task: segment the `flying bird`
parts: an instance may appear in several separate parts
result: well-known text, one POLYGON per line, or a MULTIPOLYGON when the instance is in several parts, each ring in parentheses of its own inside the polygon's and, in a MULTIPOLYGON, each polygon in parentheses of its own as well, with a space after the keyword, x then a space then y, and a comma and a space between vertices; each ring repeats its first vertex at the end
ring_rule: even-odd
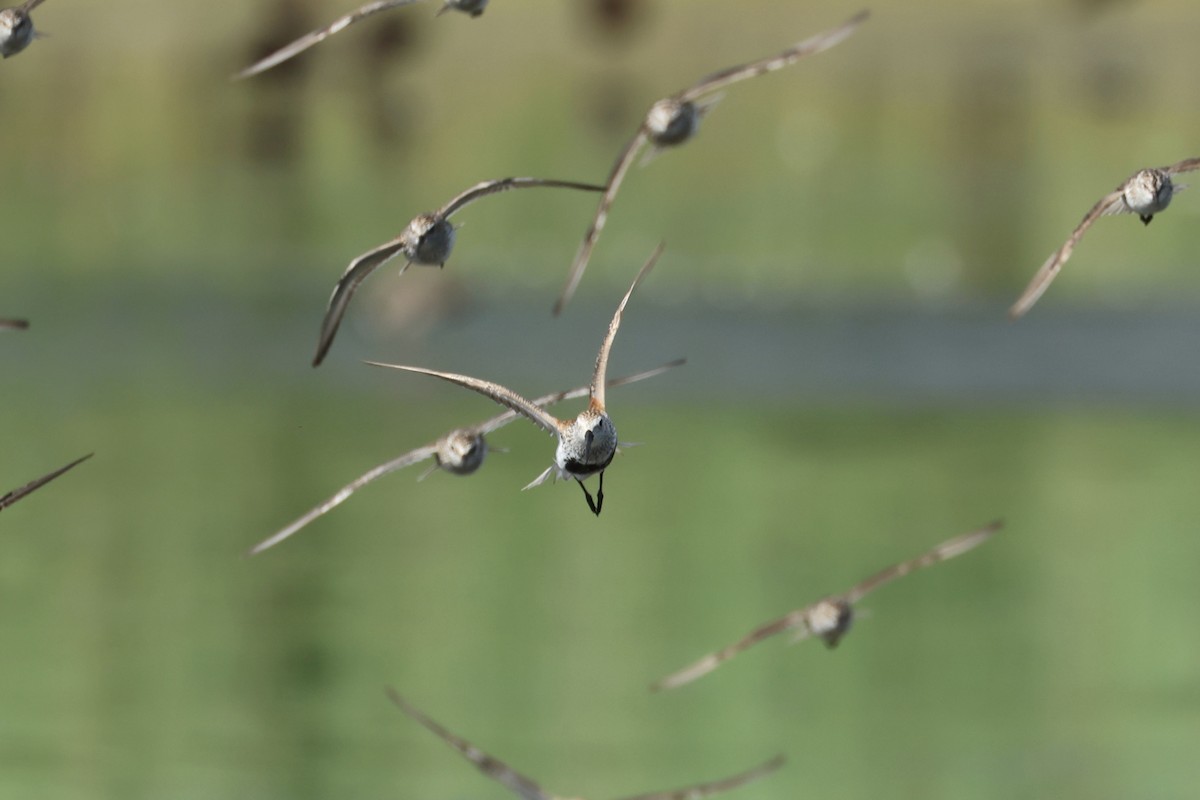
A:
POLYGON ((786 631, 793 631, 793 642, 812 636, 820 637, 830 649, 834 648, 850 628, 854 618, 854 604, 879 587, 919 569, 933 565, 962 554, 980 545, 1003 526, 1000 520, 944 542, 923 555, 890 567, 867 578, 843 594, 826 597, 809 606, 793 611, 780 618, 764 624, 733 644, 703 657, 689 666, 666 677, 651 686, 652 691, 671 689, 688 683, 710 672, 734 656, 763 640, 786 631))
POLYGON ((19 330, 23 330, 29 328, 29 323, 27 320, 19 319, 0 319, 0 329, 19 330))
POLYGON ((417 215, 399 236, 355 258, 347 267, 333 290, 322 325, 313 366, 317 366, 322 362, 330 347, 353 294, 364 280, 378 267, 402 254, 406 260, 400 275, 412 264, 443 266, 450 255, 456 239, 456 227, 448 220, 451 216, 474 201, 487 196, 512 189, 539 187, 565 188, 601 192, 605 187, 587 183, 525 177, 510 177, 478 183, 455 196, 439 209, 417 215))
POLYGON ((1084 234, 1099 217, 1129 213, 1137 214, 1145 226, 1149 224, 1154 216, 1168 206, 1175 194, 1185 189, 1187 185, 1172 183, 1173 176, 1200 168, 1200 158, 1191 158, 1166 167, 1142 169, 1135 173, 1114 190, 1097 202, 1087 213, 1062 246, 1049 257, 1008 312, 1010 319, 1019 319, 1034 305, 1057 275, 1084 234))
POLYGON ((91 458, 93 454, 90 453, 66 465, 19 488, 0 496, 0 510, 6 508, 29 494, 60 476, 87 459, 91 458))
MULTIPOLYGON (((251 549, 247 555, 254 555, 279 543, 340 504, 361 488, 385 475, 432 458, 434 465, 422 475, 422 479, 438 468, 459 476, 472 474, 481 466, 488 451, 486 436, 517 418, 517 412, 511 410, 471 427, 455 429, 433 442, 413 450, 370 470, 342 488, 328 499, 251 549)), ((685 363, 685 359, 676 359, 657 368, 612 380, 607 383, 608 388, 614 388, 649 378, 685 363)), ((587 395, 591 387, 585 386, 566 391, 548 394, 531 401, 535 406, 542 407, 562 401, 587 395)))
POLYGON ((611 171, 591 224, 586 232, 570 270, 567 282, 554 307, 555 315, 561 313, 577 288, 625 175, 644 145, 648 142, 652 147, 642 163, 646 163, 664 149, 682 144, 696 133, 702 120, 723 96, 714 93, 734 83, 778 70, 808 56, 833 47, 853 33, 869 16, 869 11, 862 11, 840 26, 805 40, 776 55, 754 62, 725 69, 707 76, 691 87, 654 103, 633 137, 620 152, 611 171))
MULTIPOLYGON (((392 688, 388 686, 387 695, 398 708, 425 728, 443 740, 486 776, 496 781, 524 800, 568 800, 544 790, 534 781, 446 729, 409 703, 392 688)), ((781 767, 785 760, 781 754, 747 771, 715 781, 672 790, 635 795, 623 800, 697 800, 741 787, 768 775, 781 767)))
POLYGON ((444 3, 435 15, 439 16, 449 11, 454 10, 465 13, 474 18, 482 16, 489 0, 445 0, 444 3))
POLYGON ((30 14, 32 10, 41 4, 45 0, 28 0, 18 6, 0 9, 0 57, 7 58, 22 51, 39 35, 35 30, 30 14))
POLYGON ((368 362, 374 365, 435 376, 477 392, 522 415, 558 439, 554 463, 524 488, 528 489, 539 485, 552 476, 575 480, 581 488, 591 511, 598 516, 602 509, 604 472, 617 452, 618 442, 616 430, 606 410, 605 395, 607 364, 611 347, 621 321, 623 311, 634 290, 653 267, 663 249, 661 243, 641 269, 618 305, 598 353, 589 391, 589 405, 573 420, 563 420, 555 417, 533 402, 498 384, 458 374, 442 372, 416 367, 368 362), (582 481, 598 472, 599 487, 595 500, 582 481))
POLYGON ((329 25, 311 32, 267 56, 234 75, 235 80, 247 78, 271 68, 297 55, 356 22, 379 12, 419 2, 419 0, 378 0, 366 4, 339 18, 329 25))

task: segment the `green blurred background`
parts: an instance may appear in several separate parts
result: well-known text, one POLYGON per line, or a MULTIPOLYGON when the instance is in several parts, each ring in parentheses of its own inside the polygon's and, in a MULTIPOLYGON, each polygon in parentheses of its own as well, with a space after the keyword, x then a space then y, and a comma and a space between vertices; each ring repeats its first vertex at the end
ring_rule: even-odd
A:
POLYGON ((0 66, 4 191, 0 193, 0 315, 31 319, 30 331, 0 335, 0 491, 93 450, 96 458, 5 512, 0 520, 0 796, 30 798, 505 797, 384 699, 389 682, 446 725, 560 793, 612 797, 719 777, 785 751, 790 766, 738 798, 1194 798, 1200 702, 1195 460, 1200 449, 1200 381, 1192 375, 1200 317, 1196 197, 1185 194, 1146 230, 1131 217, 1101 221, 1029 318, 1010 326, 1003 310, 1092 203, 1135 169, 1199 154, 1195 2, 890 2, 838 49, 731 89, 692 143, 629 175, 578 295, 560 320, 548 315, 595 200, 555 191, 514 193, 468 208, 454 256, 444 270, 380 270, 360 291, 325 366, 308 367, 327 295, 346 262, 475 181, 515 174, 600 181, 649 104, 715 69, 764 55, 846 19, 858 5, 737 0, 495 0, 482 18, 433 17, 434 3, 379 15, 334 37, 277 74, 230 83, 274 29, 298 34, 347 10, 337 4, 51 0, 33 14, 49 36, 0 66), (375 464, 495 412, 487 401, 438 382, 361 366, 366 357, 482 375, 530 395, 585 383, 608 316, 636 270, 660 238, 668 252, 630 305, 612 356, 615 375, 687 355, 689 366, 609 397, 626 450, 607 474, 605 514, 593 519, 574 486, 517 491, 548 464, 553 443, 522 422, 492 438, 506 448, 469 479, 411 471, 385 478, 275 550, 244 560, 242 552, 375 464), (646 685, 769 619, 1000 515, 1009 527, 979 551, 881 590, 839 649, 768 642, 679 692, 652 697, 646 685))

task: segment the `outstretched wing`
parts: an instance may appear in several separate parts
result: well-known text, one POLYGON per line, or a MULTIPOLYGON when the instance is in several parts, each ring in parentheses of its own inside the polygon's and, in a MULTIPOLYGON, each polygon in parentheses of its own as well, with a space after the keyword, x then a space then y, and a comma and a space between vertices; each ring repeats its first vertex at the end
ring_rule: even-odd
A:
POLYGON ((1003 521, 997 520, 985 526, 946 541, 924 554, 881 571, 859 583, 843 596, 846 601, 853 604, 872 591, 887 583, 920 569, 936 564, 967 552, 984 542, 1003 527, 1003 521))
POLYGON ((525 800, 558 800, 560 799, 543 791, 537 783, 446 729, 409 703, 392 688, 388 687, 386 691, 389 698, 403 712, 440 738, 476 766, 479 771, 500 783, 525 800))
POLYGON ((642 146, 648 140, 643 123, 619 155, 613 167, 596 210, 593 220, 583 239, 570 269, 568 279, 553 309, 554 315, 559 315, 574 293, 590 258, 591 253, 606 222, 609 211, 624 178, 642 146))
POLYGON ((1049 257, 1032 279, 1022 294, 1009 310, 1008 317, 1014 320, 1020 318, 1031 308, 1046 290, 1072 253, 1077 243, 1092 224, 1101 216, 1128 212, 1129 210, 1124 201, 1122 188, 1120 187, 1104 197, 1092 207, 1062 246, 1049 257))
POLYGON ((809 615, 812 605, 792 612, 760 626, 736 642, 720 650, 707 655, 687 667, 672 674, 652 685, 650 691, 656 691, 672 689, 691 682, 709 673, 726 661, 761 641, 788 630, 795 630, 794 641, 798 641, 810 635, 809 615))
MULTIPOLYGON (((609 389, 644 380, 686 363, 686 358, 679 358, 653 369, 610 380, 606 383, 609 389)), ((533 405, 544 407, 566 400, 589 396, 591 385, 541 396, 532 400, 533 405)), ((517 418, 519 413, 509 410, 474 427, 477 432, 487 435, 517 418)))
POLYGON ((433 443, 416 449, 372 469, 341 489, 331 497, 284 528, 253 547, 246 555, 253 556, 285 540, 314 520, 341 504, 360 488, 385 475, 423 461, 433 456, 437 450, 437 444, 433 443))
POLYGON ((27 14, 45 1, 43 0, 27 0, 20 6, 19 10, 27 14))
POLYGON ((239 72, 234 76, 235 80, 250 77, 278 65, 358 21, 373 14, 393 8, 410 4, 420 0, 378 0, 366 4, 339 18, 329 25, 305 35, 239 72))
POLYGON ((0 319, 0 329, 23 330, 29 328, 29 323, 27 320, 19 319, 0 319))
POLYGON ((590 390, 592 407, 603 410, 605 405, 606 373, 610 350, 621 322, 623 312, 632 293, 654 266, 662 252, 665 245, 660 243, 640 270, 619 304, 611 320, 605 337, 598 352, 590 390))
POLYGON ((312 362, 314 367, 320 365, 327 354, 351 299, 361 283, 377 268, 401 253, 404 248, 404 239, 402 235, 357 257, 350 263, 337 283, 331 295, 321 327, 316 353, 312 362))
POLYGON ((546 187, 569 188, 587 191, 601 192, 605 190, 604 186, 579 182, 525 177, 510 177, 478 183, 467 189, 447 202, 436 214, 446 219, 466 205, 484 196, 518 188, 546 187))
POLYGON ((783 68, 807 56, 824 51, 838 44, 852 34, 869 16, 869 11, 864 9, 841 26, 806 39, 776 55, 753 62, 718 71, 703 78, 696 84, 678 95, 678 99, 685 102, 692 101, 705 94, 716 91, 731 84, 783 68))
POLYGON ((785 763, 785 757, 781 753, 760 765, 744 772, 712 782, 700 784, 671 791, 643 794, 627 798, 623 800, 696 800, 732 790, 748 784, 776 771, 785 763))
POLYGON ((1193 171, 1200 168, 1200 158, 1189 158, 1168 167, 1161 168, 1170 175, 1193 171))
POLYGON ((91 458, 94 454, 90 453, 62 467, 21 487, 0 496, 0 509, 6 508, 27 495, 60 476, 87 459, 91 458))
POLYGON ((555 436, 559 433, 560 421, 529 400, 496 383, 458 374, 437 371, 423 368, 366 361, 371 365, 430 375, 459 385, 481 394, 506 407, 526 417, 543 429, 555 436))

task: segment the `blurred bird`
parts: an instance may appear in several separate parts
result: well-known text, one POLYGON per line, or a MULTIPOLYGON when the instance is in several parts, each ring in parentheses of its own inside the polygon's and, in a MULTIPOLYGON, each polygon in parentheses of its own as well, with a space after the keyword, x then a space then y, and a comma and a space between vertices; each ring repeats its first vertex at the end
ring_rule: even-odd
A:
POLYGON ((1022 316, 1034 305, 1057 275, 1083 235, 1099 217, 1118 214, 1136 213, 1145 225, 1149 224, 1155 215, 1167 207, 1175 194, 1185 189, 1186 185, 1173 183, 1172 176, 1200 168, 1200 158, 1191 158, 1166 167, 1141 169, 1092 207, 1060 248, 1051 255, 1035 275, 1022 294, 1009 310, 1009 317, 1014 320, 1022 316))
POLYGON ((297 55, 356 22, 379 12, 411 4, 421 0, 378 0, 366 4, 336 20, 328 26, 312 31, 239 72, 233 76, 235 80, 247 78, 269 69, 297 55))
POLYGON ((34 28, 30 12, 45 0, 27 0, 22 5, 14 7, 0 9, 0 56, 7 58, 24 50, 39 34, 34 28))
POLYGON ((439 16, 451 10, 459 11, 465 13, 474 18, 481 16, 484 12, 485 8, 488 4, 488 0, 445 0, 444 4, 438 11, 436 15, 439 16))
POLYGON ((605 401, 606 374, 609 352, 621 321, 623 311, 634 290, 653 267, 663 249, 661 243, 639 272, 617 307, 598 353, 589 392, 589 406, 573 420, 558 419, 533 402, 498 384, 466 376, 415 367, 369 362, 374 365, 435 376, 477 392, 522 415, 558 439, 554 463, 528 485, 525 490, 539 485, 552 476, 575 480, 581 488, 591 511, 598 516, 603 508, 603 474, 617 452, 618 442, 615 428, 607 413, 605 401), (582 481, 598 472, 599 487, 595 500, 582 481))
MULTIPOLYGON (((430 444, 420 447, 372 469, 341 489, 331 497, 289 525, 252 548, 247 555, 254 555, 279 543, 346 500, 359 489, 385 475, 432 458, 435 464, 420 476, 421 480, 438 468, 459 476, 471 475, 481 466, 488 451, 486 436, 517 418, 517 412, 510 410, 477 425, 453 430, 430 444)), ((649 378, 685 363, 685 359, 677 359, 657 368, 608 381, 607 388, 614 388, 649 378)), ((531 402, 540 408, 563 400, 586 396, 591 388, 586 386, 541 396, 531 402)))
MULTIPOLYGON (((502 785, 524 800, 568 800, 544 790, 534 781, 446 729, 409 703, 389 686, 386 693, 398 708, 425 728, 443 740, 484 774, 502 785)), ((785 760, 781 754, 747 771, 712 782, 673 790, 635 795, 623 800, 697 800, 741 787, 768 775, 781 767, 785 760)))
POLYGON ((327 354, 350 300, 360 284, 378 267, 401 254, 406 260, 400 275, 413 263, 441 267, 449 257, 456 239, 456 228, 448 219, 462 208, 483 197, 512 189, 538 187, 557 187, 599 192, 604 190, 603 186, 567 181, 521 177, 510 177, 476 184, 453 198, 439 209, 417 215, 398 237, 359 256, 350 263, 335 286, 323 320, 313 367, 318 366, 327 354))
POLYGON ((55 479, 94 455, 90 453, 54 471, 0 497, 0 509, 6 508, 22 498, 55 479))
POLYGON ((879 587, 919 569, 933 565, 967 552, 985 541, 1003 526, 1000 520, 986 526, 946 541, 923 555, 888 568, 864 580, 843 594, 830 596, 761 626, 732 645, 707 656, 650 686, 652 691, 676 688, 707 674, 732 657, 765 639, 785 631, 793 631, 793 642, 812 636, 820 637, 830 649, 834 648, 850 628, 854 618, 854 604, 879 587))
POLYGON ((838 28, 811 37, 776 55, 754 62, 729 68, 709 75, 690 88, 654 103, 633 137, 620 153, 611 171, 591 225, 585 235, 570 270, 567 282, 554 307, 554 314, 559 314, 572 297, 590 258, 591 253, 606 222, 608 213, 626 173, 644 144, 649 142, 652 147, 643 160, 643 165, 664 149, 682 144, 695 135, 701 121, 723 95, 705 97, 731 84, 781 69, 805 57, 833 47, 853 33, 869 17, 869 12, 863 10, 838 28))
POLYGON ((27 329, 30 323, 26 320, 20 319, 0 319, 0 329, 21 330, 27 329))

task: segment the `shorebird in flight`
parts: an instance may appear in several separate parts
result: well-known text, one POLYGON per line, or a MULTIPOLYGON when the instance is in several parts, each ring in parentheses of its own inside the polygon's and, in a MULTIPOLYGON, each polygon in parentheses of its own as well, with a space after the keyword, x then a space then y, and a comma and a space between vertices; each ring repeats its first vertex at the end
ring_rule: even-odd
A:
POLYGON ((488 3, 488 0, 445 0, 443 5, 438 11, 436 15, 439 16, 449 11, 454 10, 467 14, 474 18, 482 15, 488 3))
POLYGON ((843 594, 829 596, 761 626, 733 644, 703 657, 691 665, 666 677, 651 686, 652 691, 671 689, 688 683, 710 672, 734 656, 763 640, 786 631, 793 631, 793 642, 812 636, 820 637, 830 649, 834 648, 849 629, 854 619, 854 604, 879 587, 919 569, 933 565, 967 552, 985 541, 1003 526, 1000 520, 986 526, 946 541, 923 555, 890 567, 867 578, 843 594))
POLYGON ((633 137, 620 152, 611 171, 591 224, 586 232, 570 270, 567 282, 554 307, 554 314, 559 314, 572 297, 587 265, 624 177, 643 146, 648 142, 652 147, 642 163, 646 163, 663 149, 683 144, 697 132, 700 122, 722 97, 714 93, 734 83, 778 70, 808 56, 833 47, 853 33, 869 17, 869 12, 862 11, 840 26, 805 40, 776 55, 754 62, 725 69, 707 76, 691 87, 654 103, 633 137))
MULTIPOLYGON (((389 686, 387 693, 392 702, 404 713, 444 741, 485 775, 499 783, 524 800, 569 800, 560 796, 547 792, 536 782, 446 729, 409 703, 389 686)), ((747 771, 715 781, 672 790, 634 795, 623 800, 697 800, 736 789, 764 777, 780 768, 785 760, 781 754, 747 771)))
MULTIPOLYGON (((247 555, 254 555, 279 543, 340 504, 361 488, 385 475, 432 458, 434 465, 421 476, 421 480, 438 468, 458 476, 471 475, 481 466, 488 451, 486 436, 517 418, 517 412, 510 410, 474 426, 456 429, 433 442, 413 450, 370 470, 342 488, 328 499, 251 549, 247 555)), ((654 369, 608 381, 607 388, 614 388, 646 379, 683 364, 687 360, 680 358, 654 369)), ((590 392, 590 385, 566 391, 548 394, 531 401, 540 408, 565 400, 585 396, 590 392)))
POLYGON ((35 30, 30 13, 45 0, 28 0, 18 6, 0 9, 0 56, 7 58, 20 52, 26 48, 38 34, 35 30))
POLYGON ((0 510, 8 507, 22 498, 55 479, 94 455, 90 453, 66 465, 19 488, 0 496, 0 510))
POLYGON ((1103 216, 1130 213, 1137 214, 1144 225, 1148 225, 1155 215, 1167 207, 1175 194, 1185 189, 1186 185, 1173 183, 1173 175, 1200 169, 1200 158, 1190 158, 1166 167, 1139 170, 1114 190, 1097 202, 1087 213, 1062 246, 1049 257, 1008 312, 1011 319, 1020 318, 1034 305, 1057 275, 1084 234, 1097 219, 1103 216))
POLYGON ((28 328, 29 324, 27 320, 19 319, 0 319, 0 329, 19 330, 23 330, 28 328))
POLYGON ((348 266, 334 288, 322 325, 313 366, 318 366, 327 354, 350 300, 360 284, 377 268, 395 257, 403 255, 406 260, 400 275, 412 264, 442 267, 450 255, 456 239, 456 227, 448 220, 452 215, 475 200, 511 189, 539 187, 566 188, 588 191, 604 191, 602 186, 577 182, 525 177, 510 177, 478 183, 455 196, 439 209, 415 216, 399 236, 355 258, 348 266))
POLYGON ((234 76, 235 80, 250 77, 273 67, 297 55, 360 20, 380 12, 414 3, 421 0, 374 0, 339 18, 332 23, 303 36, 239 72, 234 76))
POLYGON ((416 367, 368 362, 374 365, 435 376, 477 392, 522 415, 558 439, 554 463, 524 488, 528 489, 539 485, 552 476, 575 480, 581 488, 591 511, 598 516, 602 509, 604 472, 617 452, 618 442, 616 430, 606 410, 605 395, 607 363, 612 344, 620 324, 624 309, 634 290, 653 267, 663 249, 661 243, 641 269, 618 305, 599 350, 589 390, 589 404, 574 420, 563 420, 555 417, 533 402, 498 384, 458 374, 442 372, 416 367), (595 500, 582 481, 598 472, 599 487, 595 500))

